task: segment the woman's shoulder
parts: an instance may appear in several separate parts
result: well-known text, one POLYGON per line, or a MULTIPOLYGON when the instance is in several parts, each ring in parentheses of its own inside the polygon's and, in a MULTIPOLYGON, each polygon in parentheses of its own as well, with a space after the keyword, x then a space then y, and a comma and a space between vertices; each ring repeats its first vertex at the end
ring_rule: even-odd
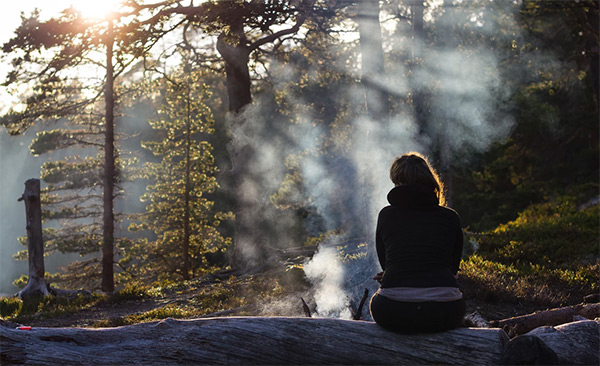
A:
POLYGON ((389 205, 384 207, 379 211, 379 216, 385 215, 390 213, 395 210, 394 209, 393 206, 389 205))
POLYGON ((460 221, 460 217, 458 213, 458 212, 451 208, 446 206, 438 206, 438 211, 443 214, 453 218, 459 221, 460 221))

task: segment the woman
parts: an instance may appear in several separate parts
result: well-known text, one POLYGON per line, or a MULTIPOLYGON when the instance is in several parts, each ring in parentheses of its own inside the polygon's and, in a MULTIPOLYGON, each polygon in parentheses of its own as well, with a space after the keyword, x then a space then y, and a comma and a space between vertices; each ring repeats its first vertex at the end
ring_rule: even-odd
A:
POLYGON ((376 250, 383 271, 373 278, 381 283, 381 287, 371 300, 370 309, 373 319, 381 326, 391 330, 405 332, 431 332, 447 330, 460 326, 465 312, 465 303, 458 288, 457 277, 463 244, 463 236, 459 216, 455 211, 444 206, 445 202, 442 183, 434 170, 423 156, 415 152, 406 154, 395 159, 390 170, 390 177, 395 186, 386 197, 391 205, 382 209, 378 218, 376 233, 376 250))

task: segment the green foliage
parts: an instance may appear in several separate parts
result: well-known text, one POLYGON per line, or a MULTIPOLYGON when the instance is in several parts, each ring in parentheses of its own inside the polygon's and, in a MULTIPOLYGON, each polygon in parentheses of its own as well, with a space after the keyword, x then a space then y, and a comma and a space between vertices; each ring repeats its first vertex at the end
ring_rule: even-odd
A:
POLYGON ((73 297, 47 296, 44 300, 38 307, 37 312, 43 317, 48 318, 59 317, 75 313, 98 303, 104 300, 104 296, 97 294, 91 295, 79 294, 73 297))
POLYGON ((17 287, 21 289, 22 289, 27 285, 28 281, 28 275, 21 275, 19 278, 14 280, 12 284, 17 287))
POLYGON ((514 263, 520 263, 524 261, 530 261, 534 264, 557 266, 568 265, 582 258, 598 255, 598 245, 600 214, 600 207, 595 205, 579 210, 571 198, 564 197, 559 201, 532 205, 522 212, 516 220, 500 225, 489 234, 482 237, 480 243, 481 249, 494 259, 514 263))
POLYGON ((479 250, 461 263, 461 277, 466 285, 468 296, 477 297, 489 302, 503 301, 514 302, 523 302, 546 306, 557 306, 581 302, 583 297, 600 289, 598 274, 600 269, 600 261, 598 255, 598 245, 600 214, 600 206, 578 207, 571 197, 563 197, 555 201, 531 205, 520 213, 517 219, 501 225, 489 232, 478 235, 479 250))
MULTIPOLYGON (((518 213, 533 203, 545 202, 550 197, 560 196, 577 187, 595 185, 586 198, 598 193, 599 158, 598 89, 598 68, 592 50, 598 39, 597 25, 599 13, 598 3, 593 1, 559 2, 524 1, 520 6, 517 19, 522 36, 518 37, 510 30, 513 42, 512 51, 499 66, 502 73, 503 83, 511 87, 510 111, 514 118, 513 128, 508 139, 499 142, 488 151, 477 156, 471 156, 463 166, 457 164, 453 173, 454 205, 464 222, 474 230, 490 230, 499 224, 515 219, 518 213), (538 62, 551 54, 553 62, 538 62)), ((498 11, 494 17, 500 17, 503 13, 498 11)), ((505 26, 502 32, 510 32, 505 26)))
POLYGON ((150 296, 148 287, 137 282, 128 282, 124 287, 115 293, 110 296, 110 300, 115 302, 131 300, 137 300, 147 298, 151 297, 150 296))
POLYGON ((201 78, 203 74, 185 66, 167 82, 162 97, 164 102, 159 111, 157 119, 150 121, 150 125, 162 139, 155 141, 144 141, 143 146, 160 158, 159 162, 144 163, 143 176, 151 182, 141 200, 147 203, 146 211, 136 217, 137 222, 130 225, 129 229, 134 232, 150 231, 156 238, 152 240, 142 239, 130 243, 120 263, 128 269, 124 274, 149 279, 181 278, 187 279, 211 268, 207 255, 225 250, 232 240, 222 236, 218 228, 222 221, 233 218, 230 213, 215 212, 214 203, 207 196, 216 191, 219 186, 215 176, 217 170, 212 153, 212 146, 205 139, 213 130, 213 119, 211 111, 204 102, 211 96, 201 78))
POLYGON ((20 298, 16 297, 0 297, 0 317, 4 319, 13 317, 20 313, 23 306, 23 302, 20 298))
POLYGON ((13 312, 12 315, 8 315, 12 320, 24 322, 29 320, 33 317, 42 318, 53 318, 60 317, 72 314, 97 304, 105 299, 104 295, 95 294, 91 295, 85 294, 76 294, 78 295, 65 297, 57 296, 34 297, 21 300, 17 298, 9 299, 13 307, 20 302, 23 305, 18 305, 18 310, 13 312))
POLYGON ((264 275, 246 276, 238 278, 232 277, 207 283, 205 279, 197 279, 174 282, 170 280, 163 280, 161 284, 150 287, 144 287, 148 295, 152 299, 168 298, 181 300, 145 312, 113 318, 95 321, 92 326, 97 327, 105 327, 118 326, 159 320, 167 318, 193 318, 228 310, 235 309, 241 310, 245 307, 250 307, 276 299, 287 293, 291 287, 282 285, 280 276, 264 275))
POLYGON ((18 315, 20 317, 24 317, 24 318, 28 317, 33 316, 38 313, 43 309, 46 304, 50 303, 52 296, 32 296, 30 297, 26 297, 23 301, 23 305, 18 315))
POLYGON ((172 304, 170 304, 163 307, 157 308, 144 313, 126 316, 123 320, 123 324, 132 324, 157 320, 168 318, 192 318, 200 314, 197 309, 187 307, 183 307, 172 304))

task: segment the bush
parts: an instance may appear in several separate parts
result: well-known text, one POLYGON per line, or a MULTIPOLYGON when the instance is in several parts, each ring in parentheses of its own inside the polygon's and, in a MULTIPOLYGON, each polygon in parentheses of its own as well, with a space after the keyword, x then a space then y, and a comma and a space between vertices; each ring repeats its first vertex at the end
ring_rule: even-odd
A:
POLYGON ((563 198, 559 203, 546 203, 533 205, 521 212, 516 220, 500 225, 494 230, 479 237, 480 253, 488 258, 500 261, 504 263, 531 263, 556 268, 578 266, 580 261, 597 259, 600 215, 600 207, 596 205, 578 210, 574 202, 567 198, 563 198))
POLYGON ((112 295, 111 298, 112 301, 118 301, 135 300, 142 299, 150 297, 148 287, 141 284, 137 282, 132 282, 125 285, 125 287, 112 295))
POLYGON ((0 297, 0 317, 4 319, 7 318, 13 317, 18 315, 22 309, 23 303, 21 299, 17 297, 12 297, 8 298, 4 297, 0 297))
POLYGON ((600 207, 596 206, 578 207, 573 198, 563 197, 555 201, 531 205, 520 213, 517 219, 501 225, 495 229, 475 236, 478 242, 478 249, 461 263, 461 279, 466 288, 465 297, 475 297, 489 303, 498 302, 530 303, 539 306, 560 306, 581 302, 584 295, 597 292, 600 287, 598 275, 600 268, 598 245, 600 214, 600 207))

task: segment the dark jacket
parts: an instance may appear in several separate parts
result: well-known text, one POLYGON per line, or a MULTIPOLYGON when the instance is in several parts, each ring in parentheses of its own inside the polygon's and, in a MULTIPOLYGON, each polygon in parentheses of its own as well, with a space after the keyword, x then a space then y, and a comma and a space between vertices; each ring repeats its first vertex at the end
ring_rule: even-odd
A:
POLYGON ((389 193, 387 198, 391 206, 386 206, 379 214, 376 232, 376 247, 379 260, 384 272, 381 286, 385 288, 396 287, 459 287, 454 276, 458 271, 463 247, 463 235, 459 216, 453 209, 439 206, 437 197, 432 190, 420 185, 404 185, 393 188, 389 193))

